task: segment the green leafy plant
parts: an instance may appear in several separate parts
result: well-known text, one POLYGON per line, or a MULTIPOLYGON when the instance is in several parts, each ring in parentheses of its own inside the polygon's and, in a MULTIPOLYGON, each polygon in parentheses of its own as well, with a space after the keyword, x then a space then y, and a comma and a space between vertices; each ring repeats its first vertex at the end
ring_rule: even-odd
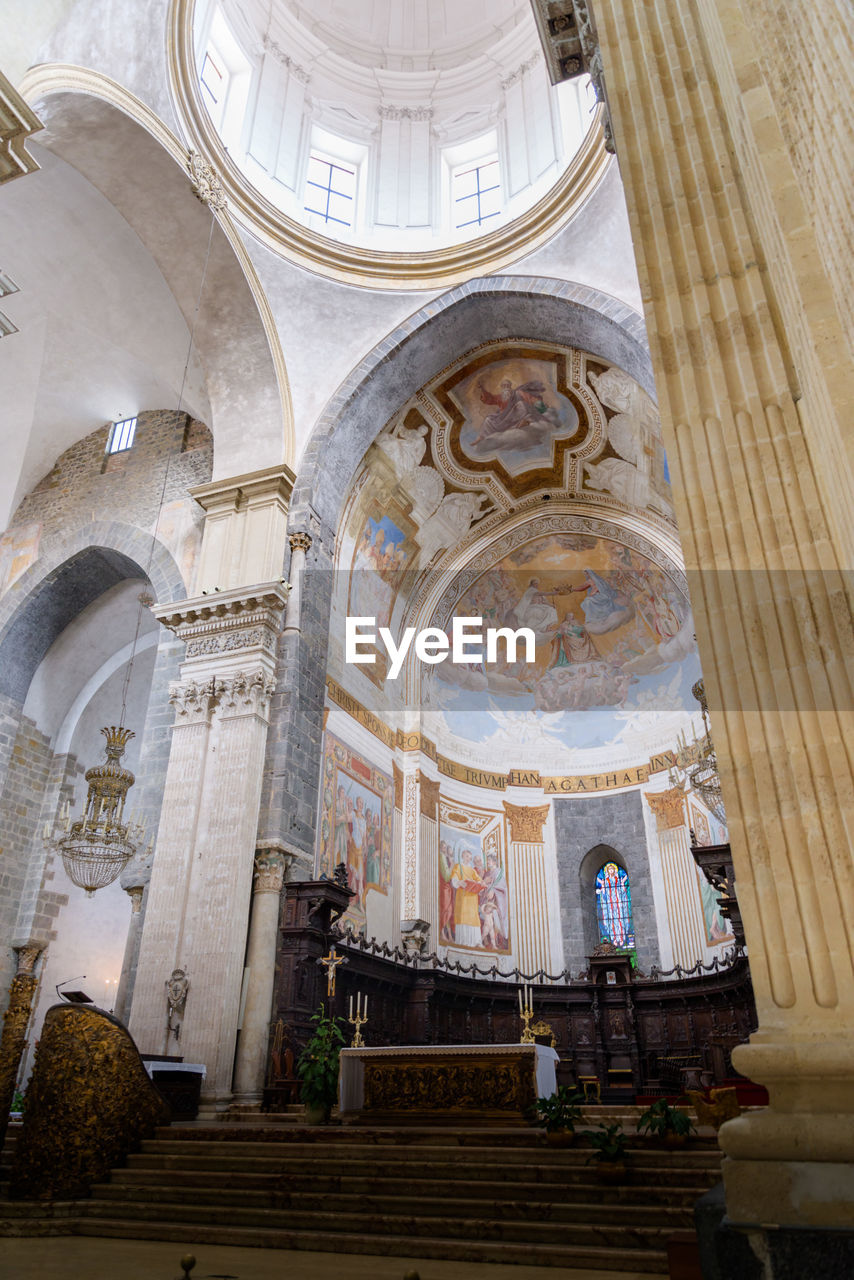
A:
POLYGON ((19 1090, 15 1090, 11 1109, 11 1113, 20 1113, 23 1111, 24 1103, 24 1094, 19 1090))
POLYGON ((658 1098, 639 1118, 637 1128, 639 1134, 648 1133, 662 1139, 672 1135, 679 1137, 686 1137, 695 1129, 687 1113, 670 1106, 664 1098, 658 1098))
POLYGON ((538 1098, 534 1106, 534 1112, 536 1119, 540 1120, 547 1132, 574 1132, 576 1123, 581 1117, 580 1104, 584 1102, 583 1094, 573 1093, 565 1086, 559 1086, 551 1096, 538 1098))
POLYGON ((594 1150, 588 1160, 594 1159, 605 1164, 619 1163, 625 1161, 628 1138, 619 1122, 607 1125, 601 1122, 597 1130, 585 1130, 584 1135, 589 1139, 594 1150))
POLYGON ((301 1098, 308 1108, 322 1109, 328 1115, 337 1099, 340 1049, 345 1045, 345 1038, 338 1019, 326 1016, 325 1007, 322 1003, 319 1011, 311 1020, 316 1024, 313 1034, 299 1058, 296 1073, 301 1085, 301 1098))

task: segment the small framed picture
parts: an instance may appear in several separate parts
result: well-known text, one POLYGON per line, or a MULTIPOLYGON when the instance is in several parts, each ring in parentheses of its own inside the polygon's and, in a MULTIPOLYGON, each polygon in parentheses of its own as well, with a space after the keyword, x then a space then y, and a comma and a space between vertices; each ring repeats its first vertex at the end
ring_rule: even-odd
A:
POLYGON ((606 970, 606 985, 616 985, 617 981, 616 972, 613 970, 606 970))

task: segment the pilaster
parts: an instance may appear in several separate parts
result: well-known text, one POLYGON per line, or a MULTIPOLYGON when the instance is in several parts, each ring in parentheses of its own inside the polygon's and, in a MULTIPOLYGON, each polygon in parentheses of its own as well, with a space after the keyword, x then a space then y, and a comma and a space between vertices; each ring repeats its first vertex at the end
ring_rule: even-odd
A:
MULTIPOLYGON (((852 503, 844 407, 851 404, 852 365, 837 358, 841 330, 805 205, 816 193, 792 166, 764 61, 767 51, 749 33, 754 7, 739 0, 697 4, 682 0, 619 1, 595 7, 602 59, 644 297, 650 345, 722 781, 760 1028, 732 1057, 739 1070, 769 1087, 770 1107, 732 1120, 721 1129, 728 1216, 734 1223, 849 1227, 854 1213, 854 1099, 850 1081, 854 1049, 854 781, 851 760, 854 644, 849 583, 852 503)), ((852 56, 850 28, 831 53, 843 85, 852 56)), ((783 23, 782 6, 768 20, 783 23)))
POLYGON ((186 658, 170 695, 176 715, 159 832, 146 909, 130 1022, 131 1031, 143 1051, 180 1053, 187 1061, 204 1062, 207 1072, 202 1101, 205 1108, 226 1106, 230 1099, 270 702, 273 693, 276 646, 288 589, 277 581, 253 588, 233 588, 153 610, 158 619, 186 643, 186 658), (176 967, 185 971, 190 983, 181 1023, 168 1032, 165 982, 176 967))

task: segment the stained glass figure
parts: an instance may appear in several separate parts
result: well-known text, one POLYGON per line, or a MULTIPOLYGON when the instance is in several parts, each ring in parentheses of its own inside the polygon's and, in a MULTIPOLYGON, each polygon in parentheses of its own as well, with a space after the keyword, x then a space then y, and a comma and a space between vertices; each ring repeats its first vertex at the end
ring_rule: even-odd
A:
POLYGON ((596 875, 595 886, 600 941, 607 941, 622 949, 634 949, 635 943, 628 873, 615 862, 611 861, 604 864, 596 875))

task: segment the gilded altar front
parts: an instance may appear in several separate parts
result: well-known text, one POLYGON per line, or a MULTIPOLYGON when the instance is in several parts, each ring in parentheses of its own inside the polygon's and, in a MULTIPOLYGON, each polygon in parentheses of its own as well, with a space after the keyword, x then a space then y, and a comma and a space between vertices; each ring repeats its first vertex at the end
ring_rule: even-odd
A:
POLYGON ((555 1090, 555 1050, 534 1044, 491 1046, 447 1046, 350 1049, 342 1050, 339 1090, 340 1113, 345 1120, 369 1122, 388 1120, 396 1123, 418 1121, 522 1123, 538 1096, 547 1096, 555 1090))

